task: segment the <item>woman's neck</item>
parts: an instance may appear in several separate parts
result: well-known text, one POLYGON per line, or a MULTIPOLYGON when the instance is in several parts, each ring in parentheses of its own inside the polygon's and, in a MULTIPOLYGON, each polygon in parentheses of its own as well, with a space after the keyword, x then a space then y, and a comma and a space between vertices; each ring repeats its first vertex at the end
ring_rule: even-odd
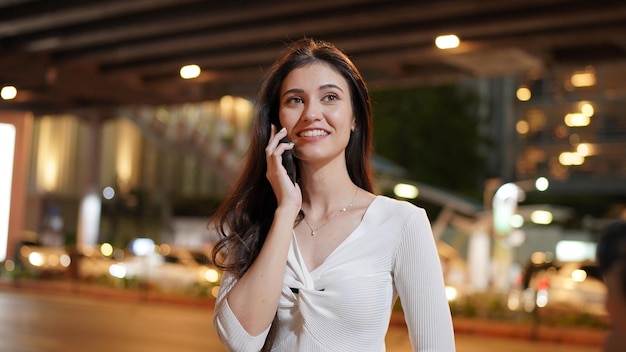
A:
POLYGON ((328 212, 332 212, 349 204, 355 193, 356 187, 350 178, 346 169, 340 170, 325 170, 321 169, 309 174, 302 175, 301 184, 303 195, 303 211, 322 216, 328 212))

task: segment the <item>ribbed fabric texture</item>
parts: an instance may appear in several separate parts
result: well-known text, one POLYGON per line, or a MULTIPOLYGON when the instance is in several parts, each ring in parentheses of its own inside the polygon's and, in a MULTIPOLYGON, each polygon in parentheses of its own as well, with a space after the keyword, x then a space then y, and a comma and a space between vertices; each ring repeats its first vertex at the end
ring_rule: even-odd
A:
MULTIPOLYGON (((361 223, 348 238, 333 251, 321 266, 312 271, 307 269, 294 236, 289 254, 282 294, 278 309, 279 328, 273 351, 281 352, 306 351, 385 352, 384 341, 388 326, 392 307, 398 296, 401 300, 414 351, 444 352, 455 351, 454 337, 450 312, 445 294, 441 267, 429 221, 424 210, 409 203, 378 195, 366 212, 361 223)), ((225 275, 215 309, 215 325, 219 335, 229 350, 238 352, 259 351, 268 332, 255 337, 249 336, 236 319, 224 298, 232 283, 232 276, 225 275)))

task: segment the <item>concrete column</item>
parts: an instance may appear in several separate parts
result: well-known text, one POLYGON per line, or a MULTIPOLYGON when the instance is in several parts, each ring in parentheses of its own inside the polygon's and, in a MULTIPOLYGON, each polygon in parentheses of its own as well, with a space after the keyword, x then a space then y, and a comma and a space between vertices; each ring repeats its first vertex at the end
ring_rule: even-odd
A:
POLYGON ((102 204, 101 203, 100 184, 99 180, 101 160, 101 144, 102 120, 99 116, 95 115, 90 117, 89 122, 89 130, 90 138, 88 138, 87 152, 83 155, 87 159, 84 165, 87 165, 84 175, 85 179, 85 187, 81 199, 79 210, 77 233, 77 247, 92 246, 97 244, 99 236, 102 204))

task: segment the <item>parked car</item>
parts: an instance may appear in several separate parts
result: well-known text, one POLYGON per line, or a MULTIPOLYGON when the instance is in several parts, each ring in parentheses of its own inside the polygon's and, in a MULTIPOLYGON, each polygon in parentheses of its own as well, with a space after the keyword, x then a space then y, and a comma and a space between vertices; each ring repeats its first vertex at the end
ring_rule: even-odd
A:
POLYGON ((513 290, 509 296, 509 309, 523 309, 530 312, 538 308, 542 308, 554 310, 565 310, 592 314, 598 316, 606 316, 605 302, 606 296, 606 288, 599 273, 597 264, 593 262, 564 262, 550 265, 534 271, 528 280, 527 286, 519 290, 513 290))
POLYGON ((65 273, 68 269, 71 263, 70 255, 64 247, 43 246, 35 242, 28 242, 24 241, 19 245, 18 262, 26 271, 34 275, 59 274, 65 273))
POLYGON ((111 266, 119 263, 123 259, 124 255, 104 255, 99 247, 95 246, 96 247, 85 247, 77 253, 77 257, 76 264, 78 269, 77 272, 78 278, 88 281, 92 281, 102 279, 106 280, 112 277, 110 272, 111 270, 111 266))
POLYGON ((125 259, 111 267, 111 274, 117 278, 137 279, 144 284, 163 292, 173 292, 205 294, 215 297, 221 276, 221 272, 213 265, 208 254, 204 251, 185 248, 173 248, 166 246, 162 246, 159 252, 144 256, 132 256, 125 259))

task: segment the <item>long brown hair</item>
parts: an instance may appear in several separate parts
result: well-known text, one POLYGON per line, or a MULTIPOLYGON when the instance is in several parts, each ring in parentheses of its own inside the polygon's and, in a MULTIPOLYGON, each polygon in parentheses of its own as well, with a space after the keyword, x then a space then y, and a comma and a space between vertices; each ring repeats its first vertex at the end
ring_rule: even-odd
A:
MULTIPOLYGON (((372 122, 370 98, 365 82, 356 67, 346 55, 330 43, 307 38, 291 43, 285 55, 274 64, 263 82, 259 91, 255 107, 255 116, 252 128, 251 143, 247 152, 244 167, 231 193, 221 204, 211 220, 221 237, 213 248, 213 260, 220 269, 232 272, 238 277, 242 276, 257 257, 267 236, 277 205, 277 201, 270 184, 265 175, 267 170, 265 150, 270 137, 271 124, 280 125, 278 118, 280 89, 283 81, 292 70, 317 62, 326 62, 345 78, 350 88, 353 113, 356 119, 356 130, 352 133, 346 149, 346 165, 351 180, 360 187, 371 192, 373 188, 373 178, 370 163, 372 148, 372 122)), ((269 350, 275 333, 271 333, 263 350, 269 350)))

